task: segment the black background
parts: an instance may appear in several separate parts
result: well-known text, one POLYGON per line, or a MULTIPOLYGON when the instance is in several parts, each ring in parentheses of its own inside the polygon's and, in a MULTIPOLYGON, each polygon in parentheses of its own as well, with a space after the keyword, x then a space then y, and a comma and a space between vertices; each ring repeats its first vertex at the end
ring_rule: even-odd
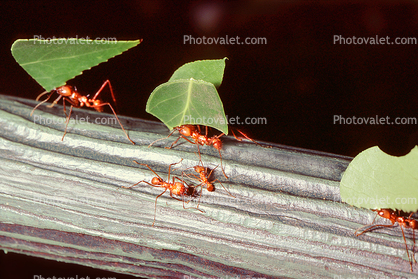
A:
MULTIPOLYGON (((345 45, 333 43, 334 34, 346 37, 389 37, 392 43, 396 37, 418 37, 418 4, 413 1, 384 1, 377 4, 373 1, 196 1, 158 1, 73 1, 69 2, 45 1, 0 1, 1 15, 0 19, 1 39, 0 93, 33 99, 44 90, 12 59, 10 48, 14 40, 21 38, 31 39, 36 35, 46 37, 114 37, 119 40, 144 39, 140 45, 90 70, 70 81, 80 92, 95 93, 106 78, 110 80, 116 92, 120 114, 153 120, 158 120, 145 112, 146 101, 154 88, 167 80, 179 66, 195 60, 228 58, 223 84, 218 90, 228 116, 267 118, 267 125, 244 125, 237 127, 255 139, 293 146, 351 156, 376 144, 392 155, 405 155, 418 141, 418 125, 333 125, 333 115, 365 117, 418 117, 417 79, 417 45, 345 45), (263 37, 267 39, 267 45, 192 45, 182 43, 185 35, 213 37, 263 37)), ((13 255, 0 253, 0 274, 24 266, 29 266, 40 260, 21 256, 16 261, 13 255)), ((36 274, 35 269, 27 274, 36 274)), ((50 267, 55 262, 47 262, 50 267)))

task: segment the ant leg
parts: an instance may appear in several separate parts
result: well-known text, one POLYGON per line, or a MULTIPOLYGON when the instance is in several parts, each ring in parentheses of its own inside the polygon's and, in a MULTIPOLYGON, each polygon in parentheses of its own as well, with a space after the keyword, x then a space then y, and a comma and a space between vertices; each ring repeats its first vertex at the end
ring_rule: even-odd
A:
POLYGON ((201 159, 200 147, 199 144, 195 143, 197 144, 199 159, 199 162, 202 163, 202 167, 203 165, 203 163, 201 159))
POLYGON ((156 213, 157 199, 164 194, 167 190, 167 188, 165 188, 165 190, 160 194, 156 197, 155 202, 155 207, 154 216, 154 220, 152 226, 154 226, 156 219, 156 213))
POLYGON ((200 148, 198 143, 197 145, 198 149, 198 154, 199 154, 198 156, 195 151, 195 155, 198 157, 199 161, 199 166, 200 164, 203 168, 204 167, 203 163, 201 159, 200 148))
POLYGON ((49 99, 51 97, 54 90, 52 91, 45 91, 38 95, 36 99, 34 100, 39 101, 40 97, 41 97, 46 94, 49 93, 51 93, 50 96, 46 97, 49 99))
POLYGON ((217 181, 220 183, 223 188, 231 197, 236 198, 235 196, 230 193, 218 179, 217 179, 213 181, 211 181, 211 183, 215 183, 217 181))
POLYGON ((62 95, 60 95, 53 101, 54 102, 47 106, 48 108, 52 108, 54 105, 58 103, 58 102, 62 97, 62 95))
POLYGON ((163 179, 150 167, 148 166, 150 165, 139 163, 138 162, 134 160, 133 162, 136 162, 134 163, 139 164, 145 166, 150 170, 159 178, 160 178, 161 181, 163 181, 163 179))
POLYGON ((200 186, 200 190, 201 189, 199 194, 198 205, 196 207, 197 210, 202 211, 200 212, 204 213, 204 211, 200 210, 199 207, 202 195, 203 190, 202 185, 205 183, 203 183, 199 184, 199 185, 195 187, 194 192, 196 189, 196 188, 200 186))
MULTIPOLYGON (((208 176, 208 179, 210 177, 212 173, 219 165, 216 166, 216 167, 212 169, 208 176)), ((207 169, 209 168, 205 168, 206 173, 207 171, 207 169)))
MULTIPOLYGON (((187 190, 185 195, 184 193, 182 197, 183 199, 183 208, 186 209, 184 205, 184 203, 188 204, 194 196, 196 191, 196 188, 202 185, 200 184, 196 186, 191 186, 187 184, 184 180, 184 176, 185 174, 188 178, 192 178, 188 174, 184 172, 186 171, 182 171, 182 179, 175 177, 176 178, 184 184, 188 185, 187 186, 187 190), (191 199, 187 201, 184 201, 184 196, 186 196, 186 195, 191 197, 191 199), (191 190, 191 189, 193 189, 192 193, 191 190)), ((192 174, 189 174, 191 175, 195 177, 195 179, 200 180, 196 175, 192 174)), ((199 198, 199 202, 196 208, 198 208, 198 207, 200 203, 200 196, 199 198)), ((192 168, 192 167, 188 168, 185 170, 192 168)), ((173 177, 173 183, 175 182, 173 177)))
MULTIPOLYGON (((44 100, 36 105, 32 111, 31 110, 30 116, 32 116, 35 110, 41 105, 49 100, 53 93, 52 91, 51 94, 44 100)), ((44 92, 39 95, 38 96, 36 99, 36 101, 38 101, 40 97, 50 92, 46 91, 44 92)))
POLYGON ((410 264, 411 272, 413 272, 412 261, 410 257, 407 244, 404 232, 402 225, 400 225, 400 226, 402 233, 404 241, 407 254, 408 258, 410 264))
MULTIPOLYGON (((246 134, 241 131, 237 129, 237 131, 247 139, 251 141, 257 145, 262 146, 260 147, 265 147, 263 146, 251 138, 246 135, 246 134)), ((233 131, 232 127, 231 129, 231 133, 232 132, 236 140, 241 141, 243 140, 241 139, 239 139, 235 134, 233 131)))
MULTIPOLYGON (((218 150, 220 157, 221 163, 221 167, 223 174, 227 180, 228 178, 229 180, 229 178, 226 174, 223 167, 222 162, 222 156, 220 150, 218 150)), ((199 160, 201 164, 202 162, 202 165, 203 167, 203 163, 201 159, 201 156, 199 144, 196 143, 198 148, 199 160)))
MULTIPOLYGON (((65 136, 67 132, 67 129, 69 122, 72 111, 73 106, 71 105, 69 114, 67 118, 66 123, 64 134, 62 138, 62 142, 63 141, 65 136)), ((65 102, 64 104, 64 109, 65 107, 65 102)), ((65 113, 65 110, 64 111, 65 113)))
POLYGON ((174 196, 173 195, 171 191, 170 193, 170 197, 174 199, 179 201, 183 201, 183 200, 178 198, 174 196))
POLYGON ((96 99, 101 92, 104 88, 107 84, 108 85, 111 93, 112 98, 114 103, 116 104, 116 99, 113 92, 113 89, 109 80, 106 80, 102 85, 101 87, 96 93, 92 99, 93 101, 96 100, 96 99))
POLYGON ((393 221, 391 225, 382 225, 376 224, 378 225, 373 225, 378 214, 376 214, 372 222, 370 225, 365 225, 359 228, 354 232, 355 236, 357 236, 357 237, 373 229, 373 228, 381 226, 382 227, 390 227, 394 226, 395 223, 393 221), (357 233, 357 231, 358 231, 368 226, 370 226, 371 225, 372 225, 372 226, 368 228, 360 233, 357 233))
POLYGON ((184 138, 181 134, 171 145, 170 147, 164 147, 167 149, 171 149, 179 140, 179 139, 183 137, 184 138))
POLYGON ((194 178, 199 179, 199 177, 194 174, 190 174, 184 173, 184 170, 182 173, 183 176, 183 174, 189 178, 193 178, 190 176, 196 177, 194 178))
MULTIPOLYGON (((169 168, 167 181, 169 182, 170 178, 171 167, 174 165, 181 163, 183 161, 183 157, 178 163, 173 163, 169 165, 169 168)), ((175 176, 174 178, 173 176, 173 184, 174 182, 175 176)), ((184 184, 184 181, 183 182, 184 184)))
POLYGON ((355 235, 358 236, 359 236, 367 232, 372 230, 376 227, 392 227, 396 224, 394 223, 395 224, 387 225, 380 224, 374 225, 372 226, 362 232, 358 234, 356 232, 361 229, 365 227, 370 226, 368 225, 363 226, 355 231, 355 235))
MULTIPOLYGON (((170 192, 171 197, 177 200, 182 201, 183 201, 183 208, 186 209, 196 209, 202 213, 204 213, 204 211, 198 208, 198 207, 200 203, 200 196, 199 198, 199 202, 197 207, 196 208, 192 207, 188 207, 186 208, 184 204, 185 204, 184 197, 183 195, 183 200, 181 200, 171 195, 173 194, 170 192)), ((186 202, 187 203, 190 201, 186 202)))
POLYGON ((175 143, 174 141, 170 147, 166 147, 166 149, 170 149, 177 143, 180 138, 182 138, 189 142, 193 144, 196 144, 196 142, 193 142, 188 139, 182 135, 181 135, 176 139, 175 143))
MULTIPOLYGON (((222 134, 212 137, 210 142, 208 145, 212 144, 214 148, 218 150, 220 158, 221 163, 221 167, 223 174, 224 175, 226 179, 230 179, 229 178, 226 174, 224 169, 222 161, 221 148, 219 146, 215 146, 214 141, 214 139, 219 139, 222 135, 223 137, 224 133, 220 133, 222 134)), ((200 150, 199 152, 199 157, 200 155, 200 150)))
POLYGON ((415 231, 413 228, 413 242, 412 257, 415 263, 417 263, 416 259, 415 258, 415 245, 416 247, 415 238, 415 231))
POLYGON ((128 189, 134 187, 139 184, 143 182, 148 184, 152 186, 156 186, 154 185, 153 185, 150 183, 144 180, 143 180, 141 181, 140 181, 136 183, 131 186, 120 186, 123 188, 128 189))
MULTIPOLYGON (((207 139, 208 131, 208 126, 205 126, 205 136, 207 139)), ((198 128, 199 135, 201 132, 200 125, 197 126, 198 128)))
POLYGON ((150 147, 155 143, 162 140, 167 139, 177 130, 174 129, 167 137, 158 139, 152 142, 148 147, 149 148, 150 147))
POLYGON ((199 156, 196 154, 196 151, 195 154, 198 158, 199 157, 199 166, 200 164, 203 168, 204 166, 204 165, 201 159, 201 156, 199 156))
POLYGON ((230 178, 226 175, 222 162, 222 157, 221 152, 222 151, 218 150, 220 157, 221 165, 221 169, 223 173, 223 174, 227 180, 228 179, 230 178))
MULTIPOLYGON (((194 186, 186 185, 188 186, 187 190, 187 194, 186 195, 191 197, 191 198, 195 197, 196 189, 198 187, 202 185, 200 184, 196 186, 194 186)), ((183 177, 186 176, 192 179, 191 175, 192 176, 197 180, 200 181, 202 180, 199 177, 192 173, 190 174, 185 173, 185 170, 183 171, 182 172, 182 182, 185 183, 183 177)), ((186 169, 186 170, 192 168, 194 168, 195 167, 190 167, 186 169)), ((191 202, 190 201, 190 200, 186 202, 187 203, 191 202)), ((200 196, 199 198, 199 203, 200 201, 200 196)), ((200 195, 201 197, 201 192, 200 195)))
POLYGON ((130 142, 134 145, 136 144, 131 140, 123 126, 120 121, 115 111, 111 105, 110 103, 102 103, 102 104, 91 106, 94 108, 103 106, 108 105, 111 109, 114 115, 121 127, 126 136, 130 142))
POLYGON ((180 177, 174 176, 172 178, 172 183, 176 183, 175 182, 176 179, 182 183, 185 184, 186 182, 182 179, 178 178, 180 177))
POLYGON ((412 258, 413 258, 415 263, 417 263, 416 259, 415 258, 415 249, 416 245, 415 236, 415 229, 417 229, 416 226, 417 223, 415 219, 412 219, 412 215, 415 213, 413 212, 409 215, 408 220, 410 221, 409 226, 412 230, 413 234, 413 247, 412 251, 413 253, 412 258))
POLYGON ((357 237, 363 234, 372 230, 376 227, 393 227, 394 225, 395 224, 389 225, 383 225, 378 224, 374 225, 368 228, 360 233, 358 233, 356 232, 364 228, 365 227, 369 226, 370 225, 366 225, 359 228, 354 232, 355 236, 357 236, 357 237))
POLYGON ((65 100, 66 100, 64 97, 63 102, 63 110, 66 117, 68 117, 67 112, 66 114, 66 109, 65 100))

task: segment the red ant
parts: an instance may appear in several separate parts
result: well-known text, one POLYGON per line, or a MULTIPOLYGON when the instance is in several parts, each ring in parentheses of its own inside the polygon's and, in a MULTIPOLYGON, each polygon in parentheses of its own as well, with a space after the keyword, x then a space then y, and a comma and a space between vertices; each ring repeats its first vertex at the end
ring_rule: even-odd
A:
MULTIPOLYGON (((206 185, 207 190, 211 192, 215 191, 215 187, 213 183, 217 181, 221 184, 225 191, 231 196, 235 198, 223 185, 218 179, 213 180, 209 181, 210 176, 211 178, 212 173, 219 165, 212 169, 208 175, 208 168, 201 166, 195 166, 193 167, 195 171, 199 174, 199 177, 193 174, 190 174, 193 176, 202 183, 198 184, 200 185, 195 186, 195 189, 200 186, 202 187, 202 186, 206 185)), ((200 203, 200 199, 203 192, 200 192, 199 201, 197 207, 197 209, 200 203)), ((187 174, 184 174, 188 177, 191 177, 187 174)))
MULTIPOLYGON (((162 196, 168 189, 171 197, 175 199, 183 202, 183 208, 186 209, 184 205, 184 198, 183 200, 173 196, 173 195, 185 197, 183 196, 188 195, 192 196, 194 193, 190 193, 191 187, 186 188, 184 181, 179 178, 175 176, 172 177, 172 182, 170 182, 170 174, 172 166, 180 163, 184 159, 182 159, 177 163, 173 163, 169 165, 168 175, 167 182, 162 179, 150 166, 146 164, 139 163, 136 161, 132 161, 138 164, 145 166, 154 173, 157 177, 153 177, 150 183, 144 180, 138 182, 131 186, 121 186, 124 188, 131 188, 143 182, 154 187, 158 187, 165 188, 163 192, 156 197, 155 202, 155 207, 154 220, 152 225, 153 227, 156 220, 156 215, 157 199, 162 196), (175 182, 176 179, 182 182, 175 182)), ((202 212, 204 212, 197 208, 195 208, 202 212)))
MULTIPOLYGON (((395 210, 389 209, 382 209, 378 210, 376 209, 371 210, 377 212, 376 219, 377 215, 390 220, 392 224, 390 225, 374 225, 365 230, 360 233, 356 232, 364 227, 359 228, 355 232, 355 236, 359 236, 364 233, 371 230, 376 227, 380 226, 381 227, 390 227, 394 226, 397 221, 401 229, 404 241, 407 254, 411 269, 411 272, 413 272, 412 262, 408 249, 406 239, 404 232, 403 227, 407 228, 411 228, 413 231, 413 239, 414 243, 413 252, 414 254, 415 246, 415 230, 418 229, 418 221, 412 218, 413 212, 409 216, 401 211, 396 212, 395 210)), ((414 255, 412 257, 416 263, 414 255)), ((374 224, 375 218, 372 223, 374 224)))
POLYGON ((107 84, 110 90, 113 101, 116 103, 116 101, 110 81, 106 80, 101 87, 96 93, 93 98, 88 98, 88 95, 84 96, 77 92, 76 88, 69 85, 65 85, 57 88, 49 92, 46 91, 37 96, 36 101, 37 101, 44 95, 50 93, 48 97, 37 105, 35 107, 32 111, 30 117, 36 109, 42 104, 48 101, 55 91, 59 95, 53 102, 52 104, 46 107, 52 108, 62 97, 63 99, 63 108, 64 112, 67 117, 65 129, 62 139, 63 140, 67 132, 67 127, 69 122, 73 107, 79 108, 84 106, 94 108, 96 111, 101 112, 104 110, 104 106, 108 105, 112 111, 121 127, 126 136, 131 143, 135 144, 130 138, 124 128, 116 114, 111 104, 107 102, 105 104, 100 100, 96 100, 96 99, 102 91, 107 84), (66 110, 65 101, 69 102, 71 106, 69 114, 67 116, 66 110))
POLYGON ((176 130, 179 131, 180 135, 172 144, 170 147, 165 147, 170 150, 178 141, 181 137, 182 138, 191 143, 196 144, 198 148, 199 155, 200 157, 200 150, 199 146, 209 145, 213 145, 214 148, 218 150, 220 156, 221 162, 221 168, 223 173, 226 178, 229 177, 226 175, 222 166, 222 156, 220 151, 222 147, 222 142, 219 138, 225 134, 223 133, 217 136, 209 137, 207 135, 207 125, 206 128, 206 135, 202 135, 200 132, 200 126, 188 125, 184 125, 180 126, 174 127, 172 132, 165 138, 156 140, 147 147, 151 147, 157 141, 169 138, 176 130), (194 142, 190 140, 185 137, 191 137, 194 141, 194 142))
MULTIPOLYGON (((210 176, 211 178, 212 173, 219 165, 212 169, 208 175, 208 170, 209 168, 198 165, 193 167, 194 171, 198 173, 199 177, 193 174, 190 174, 193 176, 201 182, 200 184, 195 187, 206 185, 207 190, 211 192, 215 190, 215 187, 213 183, 217 181, 220 183, 226 192, 233 197, 234 197, 223 185, 218 179, 213 180, 209 181, 210 176)), ((186 174, 186 176, 190 177, 190 176, 186 174)))
MULTIPOLYGON (((178 126, 173 128, 173 130, 165 139, 169 138, 176 130, 179 131, 180 135, 172 144, 168 149, 170 149, 177 143, 180 138, 182 138, 191 143, 196 144, 198 148, 199 156, 200 158, 200 151, 199 146, 211 145, 218 150, 220 156, 221 164, 221 168, 224 175, 228 180, 228 176, 225 173, 224 169, 222 165, 222 157, 221 152, 222 146, 222 142, 219 138, 225 134, 223 133, 210 137, 206 136, 208 131, 206 125, 206 134, 204 135, 201 134, 200 126, 190 125, 184 125, 178 126), (186 137, 190 137, 194 140, 192 141, 186 137)), ((238 130, 241 134, 258 145, 260 145, 242 132, 238 130)), ((156 142, 163 139, 158 139, 150 144, 149 147, 152 146, 156 142)), ((237 138, 233 132, 234 137, 241 142, 241 139, 237 138)))

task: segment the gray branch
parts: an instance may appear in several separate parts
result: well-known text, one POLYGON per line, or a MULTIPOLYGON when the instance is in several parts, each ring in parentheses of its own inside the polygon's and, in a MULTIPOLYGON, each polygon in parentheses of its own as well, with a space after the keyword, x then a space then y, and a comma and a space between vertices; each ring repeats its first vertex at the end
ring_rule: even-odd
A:
MULTIPOLYGON (((135 164, 133 160, 148 164, 162 177, 166 179, 169 164, 184 160, 174 167, 172 174, 181 178, 182 171, 198 164, 197 147, 183 140, 171 150, 165 149, 177 138, 177 134, 148 148, 150 142, 168 135, 168 130, 159 123, 124 117, 119 118, 136 145, 131 145, 117 123, 109 124, 114 115, 83 109, 74 109, 67 135, 61 142, 66 120, 61 105, 49 109, 44 104, 30 117, 35 101, 0 95, 0 245, 3 250, 93 267, 136 276, 166 278, 181 278, 185 275, 196 277, 235 277, 347 278, 371 276, 382 278, 412 277, 401 232, 398 227, 384 228, 355 237, 354 231, 361 226, 371 223, 375 215, 372 211, 353 207, 340 202, 339 181, 351 158, 319 152, 272 144, 264 148, 247 141, 238 142, 232 137, 222 137, 224 144, 222 151, 223 163, 229 179, 224 178, 219 166, 214 172, 214 177, 220 180, 227 191, 217 182, 215 192, 203 190, 201 198, 196 197, 186 204, 171 198, 168 191, 158 199, 155 225, 153 227, 155 199, 164 189, 142 183, 131 189, 120 188, 132 185, 141 180, 151 181, 154 174, 145 167, 135 164), (195 209, 198 204, 203 213, 195 209)), ((220 164, 219 153, 212 147, 200 147, 204 165, 213 168, 220 164)), ((189 184, 198 182, 184 176, 189 184)), ((379 217, 378 223, 389 223, 379 217)), ((407 230, 407 236, 412 239, 412 233, 407 230)), ((407 239, 411 249, 413 240, 407 239)))

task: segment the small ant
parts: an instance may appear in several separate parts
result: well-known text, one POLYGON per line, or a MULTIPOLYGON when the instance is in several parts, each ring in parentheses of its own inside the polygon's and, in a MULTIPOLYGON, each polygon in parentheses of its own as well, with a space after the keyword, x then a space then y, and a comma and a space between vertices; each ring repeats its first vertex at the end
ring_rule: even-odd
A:
MULTIPOLYGON (((176 130, 179 131, 180 135, 171 145, 168 149, 170 149, 177 143, 180 138, 182 138, 191 143, 196 144, 198 148, 199 156, 200 158, 200 150, 199 146, 211 145, 218 150, 220 156, 221 164, 221 168, 225 178, 229 179, 226 174, 222 165, 222 154, 221 156, 222 142, 220 138, 224 133, 210 137, 207 136, 208 131, 205 125, 206 130, 206 134, 202 136, 201 132, 200 125, 183 125, 179 126, 173 128, 173 130, 165 139, 169 138, 176 130), (186 137, 192 137, 193 141, 190 140, 186 137)), ((258 145, 260 145, 242 132, 238 130, 241 134, 258 145)), ((158 139, 150 144, 149 147, 153 145, 156 142, 163 139, 158 139)), ((237 138, 233 132, 234 137, 241 142, 241 139, 237 138)))
MULTIPOLYGON (((182 159, 177 163, 173 163, 169 165, 168 175, 167 182, 162 179, 150 166, 146 164, 139 163, 136 161, 132 161, 138 164, 145 166, 154 173, 157 177, 153 177, 150 183, 144 180, 138 182, 131 186, 122 186, 122 188, 131 188, 143 182, 154 187, 158 187, 165 188, 163 192, 156 197, 155 201, 155 205, 154 220, 152 226, 154 226, 156 219, 156 215, 157 199, 162 196, 168 189, 171 197, 175 199, 183 202, 183 208, 186 209, 184 205, 184 198, 183 200, 173 196, 174 195, 183 197, 187 195, 192 196, 194 192, 194 187, 193 189, 193 193, 190 194, 192 187, 185 188, 185 182, 176 176, 172 176, 172 182, 170 182, 170 174, 172 166, 180 163, 184 159, 182 159), (175 182, 176 179, 182 182, 175 182)), ((202 212, 204 212, 197 208, 196 209, 202 212)))
MULTIPOLYGON (((411 228, 413 231, 413 243, 414 241, 413 254, 415 251, 415 230, 418 229, 418 221, 412 218, 413 212, 409 216, 402 211, 397 211, 390 209, 373 209, 377 214, 374 219, 372 223, 373 224, 377 216, 378 215, 391 221, 392 225, 374 225, 365 230, 360 233, 356 233, 361 229, 365 227, 364 226, 360 228, 355 231, 355 236, 359 236, 364 233, 371 230, 376 227, 380 226, 381 227, 390 227, 394 226, 397 221, 401 229, 404 241, 407 254, 411 269, 411 272, 413 272, 412 261, 409 253, 405 235, 403 227, 407 228, 411 228)), ((411 255, 416 264, 416 261, 414 255, 411 255)))
POLYGON ((156 142, 165 139, 169 138, 176 130, 179 131, 180 135, 172 144, 170 147, 165 147, 170 150, 178 141, 181 137, 182 138, 191 143, 197 145, 198 149, 199 156, 200 158, 200 150, 199 146, 211 145, 218 150, 220 156, 221 164, 221 168, 224 175, 228 180, 228 177, 225 172, 222 166, 222 156, 221 154, 222 142, 219 138, 225 134, 223 133, 217 136, 207 137, 207 125, 206 128, 206 135, 202 135, 200 130, 200 126, 190 125, 183 125, 181 126, 174 127, 172 132, 165 138, 159 139, 151 143, 148 147, 150 147, 156 142), (194 142, 190 140, 186 137, 191 137, 194 141, 194 142))
MULTIPOLYGON (((225 191, 231 196, 235 198, 223 185, 223 184, 217 179, 210 181, 209 180, 213 172, 219 165, 214 168, 208 173, 209 168, 198 165, 193 167, 194 171, 198 173, 200 175, 198 176, 191 174, 191 175, 201 182, 200 184, 195 187, 204 186, 205 184, 207 191, 211 192, 215 191, 215 188, 214 183, 217 181, 221 184, 225 191)), ((186 176, 190 177, 190 176, 186 174, 186 176)))
POLYGON ((116 101, 110 81, 106 80, 101 87, 96 93, 93 98, 89 98, 89 96, 84 96, 77 92, 76 88, 69 85, 65 85, 57 88, 49 92, 46 91, 37 96, 36 101, 37 101, 44 95, 50 93, 48 97, 37 105, 35 107, 31 112, 30 116, 32 116, 35 110, 42 104, 48 101, 55 91, 59 96, 53 101, 54 102, 46 107, 51 108, 63 97, 63 108, 64 112, 67 117, 65 129, 62 139, 63 140, 67 132, 67 129, 73 107, 79 108, 84 106, 94 108, 96 111, 101 112, 104 110, 104 106, 109 106, 116 118, 126 136, 131 143, 135 144, 130 138, 118 118, 115 111, 110 103, 106 102, 104 103, 100 100, 96 100, 96 99, 102 91, 107 84, 110 90, 113 101, 116 103, 116 101), (67 116, 66 110, 65 101, 69 102, 71 106, 69 114, 67 116))
MULTIPOLYGON (((178 141, 181 137, 182 138, 191 143, 197 145, 198 149, 199 157, 201 156, 199 146, 211 145, 218 150, 220 156, 221 166, 222 171, 226 179, 229 177, 226 174, 222 165, 222 157, 221 153, 222 145, 222 141, 219 139, 225 134, 223 133, 210 137, 207 136, 208 132, 208 128, 209 127, 205 126, 206 130, 206 134, 202 136, 201 132, 200 125, 184 125, 180 126, 174 127, 172 132, 166 137, 161 139, 156 140, 147 147, 151 147, 155 142, 165 139, 169 138, 176 130, 179 131, 180 135, 171 145, 170 147, 165 147, 170 150, 178 141), (193 141, 190 140, 186 137, 192 137, 193 141)), ((262 146, 258 143, 239 130, 236 130, 239 132, 246 138, 250 140, 256 144, 262 146)), ((231 130, 234 136, 238 141, 243 141, 237 137, 236 137, 235 133, 231 130)))

